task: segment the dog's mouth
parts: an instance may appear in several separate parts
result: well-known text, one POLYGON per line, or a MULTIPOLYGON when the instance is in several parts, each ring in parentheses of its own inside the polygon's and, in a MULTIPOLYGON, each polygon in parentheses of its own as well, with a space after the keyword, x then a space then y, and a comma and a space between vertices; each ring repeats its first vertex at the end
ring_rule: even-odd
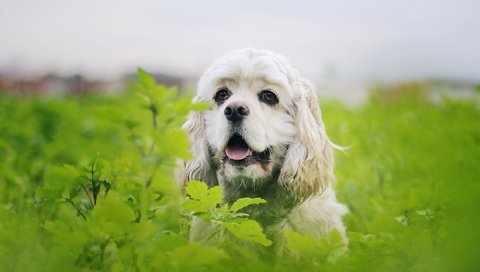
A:
POLYGON ((268 148, 261 152, 256 152, 252 150, 244 139, 238 134, 234 134, 230 139, 225 149, 225 157, 224 159, 229 161, 230 163, 239 165, 243 165, 255 163, 266 163, 270 162, 270 151, 268 148))

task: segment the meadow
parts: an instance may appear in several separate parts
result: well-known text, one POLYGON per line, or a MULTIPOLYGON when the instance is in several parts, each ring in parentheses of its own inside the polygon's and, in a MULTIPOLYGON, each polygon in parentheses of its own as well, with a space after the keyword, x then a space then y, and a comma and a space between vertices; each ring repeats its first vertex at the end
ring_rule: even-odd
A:
POLYGON ((347 204, 351 212, 345 217, 350 242, 346 251, 337 232, 318 240, 292 232, 286 234, 289 255, 278 257, 272 253, 257 255, 242 247, 242 242, 249 241, 267 249, 272 247, 272 241, 264 235, 260 225, 241 212, 242 206, 262 204, 260 199, 247 199, 231 207, 221 206, 221 192, 216 188, 209 189, 194 181, 187 189, 190 198, 186 199, 174 181, 175 162, 178 158, 190 159, 187 139, 180 127, 191 110, 205 110, 209 105, 192 104, 189 96, 179 97, 175 89, 158 85, 144 71, 138 71, 139 80, 131 90, 119 96, 46 97, 0 94, 0 271, 329 271, 478 271, 480 267, 480 119, 479 95, 466 99, 452 99, 445 97, 434 103, 429 98, 429 85, 409 83, 372 90, 369 100, 359 107, 350 108, 337 101, 320 98, 323 116, 329 136, 336 144, 350 147, 344 151, 336 151, 336 189, 340 202, 347 204), (211 245, 188 243, 189 224, 193 213, 201 214, 218 224, 219 243, 211 245), (234 239, 222 239, 229 232, 234 239))

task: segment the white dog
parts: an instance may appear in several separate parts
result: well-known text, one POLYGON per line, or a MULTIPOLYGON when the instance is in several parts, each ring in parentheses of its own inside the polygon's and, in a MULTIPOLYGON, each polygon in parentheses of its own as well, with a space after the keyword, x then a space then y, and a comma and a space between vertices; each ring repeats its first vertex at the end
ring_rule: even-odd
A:
MULTIPOLYGON (((334 191, 331 187, 334 181, 333 169, 334 165, 332 150, 334 146, 326 134, 317 99, 313 86, 291 67, 285 58, 271 52, 252 49, 248 48, 233 52, 216 61, 203 75, 198 84, 198 92, 193 101, 213 101, 214 106, 207 111, 192 113, 184 126, 190 137, 194 159, 183 164, 180 171, 179 180, 183 187, 190 180, 201 180, 210 186, 219 185, 224 193, 224 201, 230 204, 241 197, 259 197, 267 200, 267 204, 248 206, 246 212, 254 219, 261 223, 269 237, 281 244, 283 230, 292 230, 317 237, 325 236, 330 230, 337 229, 346 241, 345 229, 341 217, 348 211, 345 206, 337 202, 334 191)), ((206 242, 209 237, 208 223, 197 218, 193 220, 190 238, 194 241, 206 242)))

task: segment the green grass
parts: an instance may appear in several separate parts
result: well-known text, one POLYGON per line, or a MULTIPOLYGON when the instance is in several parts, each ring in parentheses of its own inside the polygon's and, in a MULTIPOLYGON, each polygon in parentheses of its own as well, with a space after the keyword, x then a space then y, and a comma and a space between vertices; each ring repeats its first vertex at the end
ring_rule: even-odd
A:
POLYGON ((119 97, 92 96, 79 98, 56 98, 0 96, 0 271, 83 271, 88 270, 115 271, 289 271, 293 270, 312 271, 478 271, 480 267, 480 220, 477 212, 480 206, 480 113, 478 96, 465 100, 444 99, 438 103, 430 103, 423 86, 414 84, 407 84, 372 93, 370 100, 358 108, 350 109, 335 101, 321 100, 323 116, 331 139, 337 144, 351 147, 344 151, 336 151, 336 188, 339 200, 348 205, 350 212, 345 218, 350 240, 348 252, 339 251, 335 234, 318 241, 292 233, 288 234, 288 248, 303 257, 278 259, 273 256, 256 256, 241 247, 238 239, 208 246, 188 243, 189 215, 182 207, 183 198, 173 180, 176 157, 189 158, 186 136, 178 129, 190 109, 203 109, 204 105, 191 105, 187 99, 177 100, 173 91, 156 85, 144 74, 135 96, 131 92, 119 97))

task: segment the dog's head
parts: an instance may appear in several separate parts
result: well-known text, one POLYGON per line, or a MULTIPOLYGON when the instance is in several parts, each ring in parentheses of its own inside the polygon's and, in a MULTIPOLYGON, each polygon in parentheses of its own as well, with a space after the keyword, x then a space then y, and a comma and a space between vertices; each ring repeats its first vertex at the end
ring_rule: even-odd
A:
POLYGON ((255 187, 274 178, 279 186, 283 186, 296 197, 304 198, 316 193, 327 186, 333 179, 333 164, 331 144, 325 132, 315 92, 310 83, 303 79, 296 70, 292 69, 285 58, 271 52, 252 49, 243 49, 229 54, 218 60, 204 73, 198 84, 198 92, 194 101, 212 101, 212 108, 204 112, 194 112, 184 126, 190 135, 194 159, 186 164, 182 172, 181 182, 186 182, 191 179, 201 180, 212 185, 222 182, 235 183, 240 187, 255 187))

